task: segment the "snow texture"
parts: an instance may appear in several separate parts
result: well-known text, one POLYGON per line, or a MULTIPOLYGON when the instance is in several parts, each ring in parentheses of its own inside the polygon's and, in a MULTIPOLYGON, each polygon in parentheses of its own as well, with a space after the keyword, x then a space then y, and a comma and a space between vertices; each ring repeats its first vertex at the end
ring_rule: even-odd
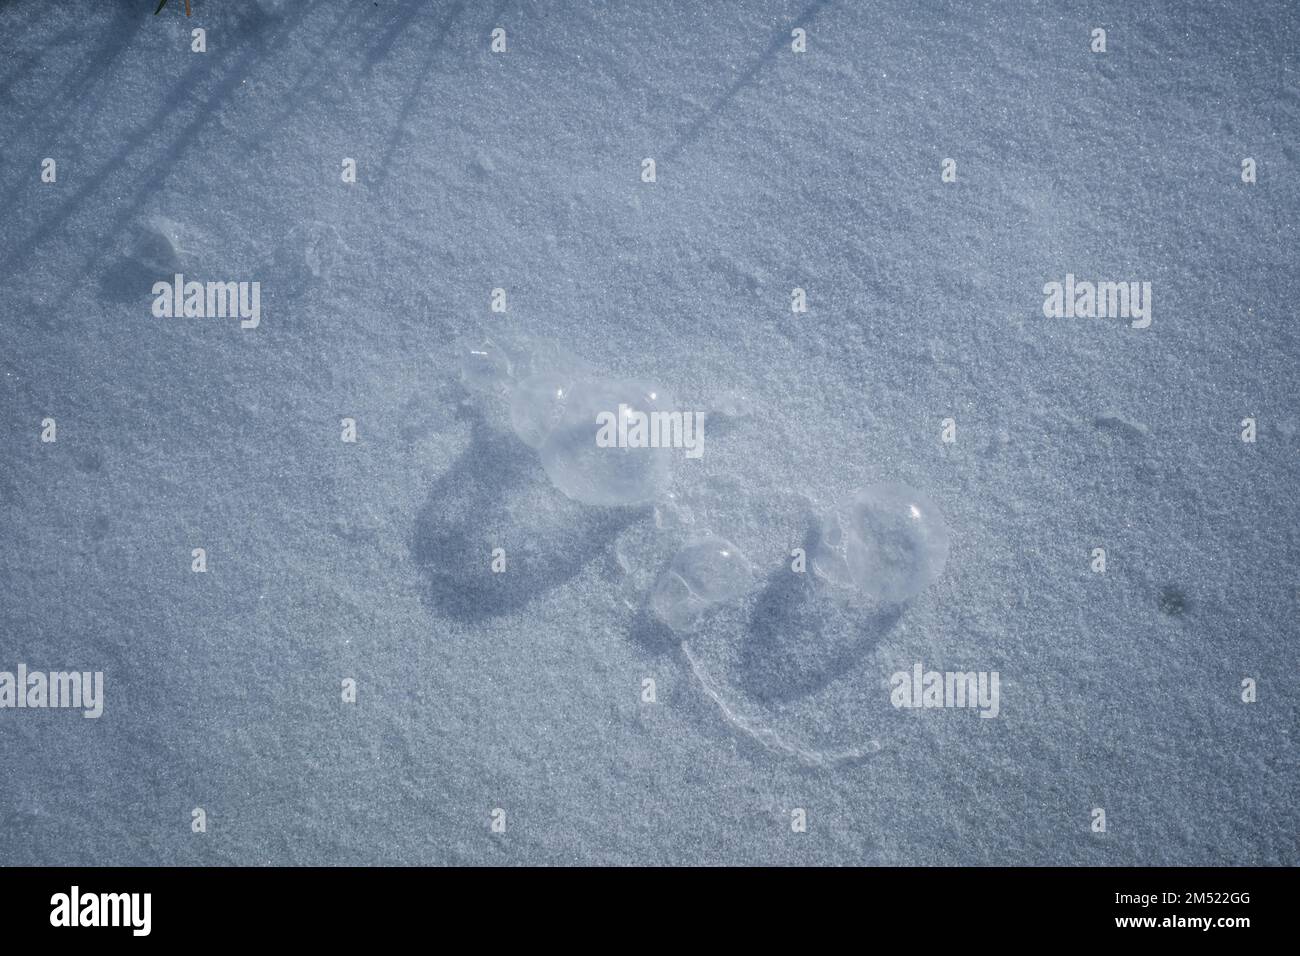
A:
POLYGON ((957 0, 670 2, 248 2, 176 3, 11 0, 0 11, 0 667, 104 672, 105 714, 0 708, 0 864, 1298 864, 1297 433, 1300 9, 1292 0, 1077 3, 957 0), (708 412, 703 456, 672 455, 670 481, 647 503, 614 508, 575 500, 551 482, 537 449, 561 416, 547 390, 574 374, 663 386, 679 409, 708 412), (816 551, 821 516, 862 489, 889 483, 918 491, 941 511, 948 538, 943 574, 904 604, 875 604, 791 565, 793 550, 816 551), (715 538, 749 564, 687 633, 664 627, 649 598, 680 551, 715 538), (889 676, 919 663, 939 671, 998 671, 1001 713, 894 708, 889 676), (261 321, 155 317, 151 285, 179 273, 196 280, 261 282, 261 321), (1064 278, 1152 283, 1153 323, 1044 316, 1044 285, 1064 278), (501 351, 465 367, 465 348, 498 341, 501 351))

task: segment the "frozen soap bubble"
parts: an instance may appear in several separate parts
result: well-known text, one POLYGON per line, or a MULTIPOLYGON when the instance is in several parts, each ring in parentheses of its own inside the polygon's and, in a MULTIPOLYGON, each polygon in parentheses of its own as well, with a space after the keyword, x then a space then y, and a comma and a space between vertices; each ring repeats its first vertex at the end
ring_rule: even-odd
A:
POLYGON ((850 587, 879 602, 904 602, 915 597, 941 576, 949 553, 949 535, 943 516, 932 501, 917 490, 898 484, 881 484, 862 489, 822 515, 819 537, 812 558, 813 569, 819 576, 835 584, 850 587))
POLYGON ((633 447, 635 440, 622 441, 624 435, 630 439, 639 413, 668 412, 673 407, 670 398, 659 388, 634 382, 600 379, 575 381, 563 399, 555 424, 540 446, 539 455, 548 477, 567 497, 591 505, 618 506, 651 502, 668 488, 673 448, 633 447), (609 427, 610 415, 617 427, 609 427))
POLYGON ((549 435, 562 420, 572 385, 568 377, 559 372, 542 372, 526 377, 515 389, 511 397, 510 410, 511 424, 516 435, 529 447, 536 449, 541 447, 549 435))
POLYGON ((650 596, 651 611, 665 624, 676 632, 692 631, 710 610, 743 594, 749 587, 753 574, 750 563, 734 544, 721 537, 708 537, 684 546, 673 558, 669 567, 656 584, 650 596))
POLYGON ((515 360, 515 372, 519 380, 510 397, 510 416, 512 429, 524 444, 539 450, 551 432, 562 421, 566 405, 575 382, 600 378, 587 363, 550 342, 529 341, 520 351, 526 353, 515 360))
POLYGON ((503 393, 508 389, 512 370, 512 363, 506 349, 488 338, 478 344, 462 347, 459 357, 459 367, 460 379, 468 390, 484 393, 503 393))
POLYGON ((509 411, 511 426, 518 438, 531 448, 540 449, 551 432, 561 423, 574 383, 598 377, 585 362, 550 342, 527 340, 517 344, 511 357, 516 381, 510 396, 509 411))

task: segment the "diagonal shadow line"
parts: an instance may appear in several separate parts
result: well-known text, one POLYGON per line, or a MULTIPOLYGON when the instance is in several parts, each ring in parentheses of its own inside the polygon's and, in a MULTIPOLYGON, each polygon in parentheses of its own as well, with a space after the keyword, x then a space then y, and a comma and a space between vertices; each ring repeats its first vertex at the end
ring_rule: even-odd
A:
POLYGON ((99 85, 97 81, 111 70, 125 49, 131 44, 146 22, 132 6, 122 6, 108 28, 103 31, 102 38, 96 48, 79 62, 84 65, 83 69, 74 72, 64 84, 62 95, 76 100, 87 90, 99 85))
MULTIPOLYGON (((195 108, 195 114, 179 135, 164 146, 161 154, 150 163, 125 208, 113 221, 108 230, 98 237, 92 252, 86 257, 82 274, 88 274, 103 257, 111 240, 136 214, 147 194, 165 176, 166 168, 176 161, 177 156, 219 112, 220 104, 265 57, 251 58, 240 55, 250 47, 266 49, 274 46, 274 40, 262 44, 251 36, 234 48, 223 62, 236 64, 217 85, 205 101, 195 108)), ((148 121, 72 196, 59 207, 52 220, 45 222, 4 257, 4 271, 0 271, 0 278, 13 273, 35 253, 36 249, 76 214, 81 203, 95 192, 122 167, 151 131, 161 128, 166 117, 185 101, 188 80, 194 75, 211 70, 207 65, 199 64, 190 69, 176 89, 148 121)), ((299 9, 295 18, 283 24, 278 39, 299 23, 316 5, 299 9)), ((66 289, 58 302, 64 301, 73 291, 66 289)))
MULTIPOLYGON (((289 105, 272 115, 265 125, 271 128, 278 128, 290 117, 301 111, 302 107, 311 101, 311 93, 320 87, 324 78, 337 73, 346 60, 346 56, 330 57, 323 55, 313 59, 291 82, 285 98, 289 105)), ((334 42, 354 27, 364 30, 365 6, 350 6, 347 12, 335 21, 328 34, 319 45, 322 50, 328 50, 338 46, 334 42)), ((259 137, 251 135, 238 141, 246 147, 259 143, 259 137)), ((372 71, 369 63, 366 68, 367 73, 372 71)))
MULTIPOLYGON (((365 53, 365 72, 370 73, 375 65, 387 55, 403 31, 411 22, 419 11, 421 4, 407 0, 406 5, 395 15, 384 31, 365 53)), ((459 10, 453 9, 452 16, 459 10)), ((458 2, 455 7, 460 7, 458 2)))
POLYGON ((464 0, 456 0, 441 25, 438 33, 419 71, 417 79, 404 98, 391 134, 383 152, 376 185, 381 185, 386 181, 391 165, 391 158, 400 145, 407 121, 414 108, 415 102, 423 89, 435 60, 445 47, 454 22, 464 8, 464 0))
MULTIPOLYGON (((11 274, 36 251, 39 246, 79 211, 85 200, 97 192, 106 181, 125 166, 129 157, 148 139, 150 133, 162 127, 167 117, 177 109, 184 97, 184 93, 173 92, 147 121, 130 134, 123 145, 110 157, 47 218, 31 233, 17 242, 4 256, 5 271, 11 274)), ((205 63, 192 66, 181 79, 178 88, 184 90, 212 68, 205 63)))
MULTIPOLYGON (((72 105, 53 114, 48 112, 49 100, 43 99, 39 117, 33 117, 30 111, 15 128, 14 139, 32 135, 38 143, 49 143, 47 155, 59 155, 52 141, 65 135, 69 127, 75 127, 74 111, 80 110, 91 116, 95 116, 99 103, 104 99, 107 84, 100 82, 125 49, 133 42, 142 25, 136 9, 123 8, 100 32, 101 39, 89 53, 78 57, 76 62, 82 65, 65 78, 60 91, 51 98, 55 103, 72 105)), ((0 208, 10 207, 23 187, 18 180, 0 198, 0 208)), ((48 43, 41 52, 50 49, 48 43)))
POLYGON ((666 153, 667 159, 675 159, 698 138, 706 126, 726 108, 739 92, 753 84, 766 65, 771 62, 790 40, 789 30, 810 25, 821 10, 831 0, 816 0, 791 23, 783 27, 765 50, 727 89, 721 96, 717 99, 679 136, 666 153))
POLYGON ((50 51, 75 40, 79 34, 74 28, 67 28, 48 40, 39 49, 19 54, 6 54, 12 56, 10 62, 14 64, 14 68, 0 78, 0 97, 6 96, 16 82, 32 72, 32 68, 40 64, 50 51))
MULTIPOLYGON (((290 93, 287 98, 293 105, 282 109, 269 120, 267 125, 273 128, 280 126, 288 117, 300 111, 301 107, 310 101, 311 89, 321 84, 313 77, 322 77, 336 72, 345 61, 345 57, 338 56, 331 58, 321 58, 316 60, 298 75, 290 85, 290 93)), ((355 20, 359 23, 363 19, 350 12, 334 24, 321 48, 329 48, 332 40, 337 38, 353 25, 350 21, 355 20)), ((376 51, 382 47, 385 54, 391 49, 392 41, 371 48, 366 54, 365 72, 371 73, 380 56, 376 51)), ((514 5, 517 0, 498 0, 492 11, 492 22, 496 23, 507 9, 514 5)), ((451 21, 464 3, 457 3, 443 27, 437 42, 444 45, 451 26, 451 21)), ((411 112, 414 95, 408 95, 405 99, 400 122, 404 122, 411 112)), ((257 137, 250 136, 239 140, 244 146, 252 146, 258 141, 257 137)), ((389 150, 395 149, 400 132, 394 135, 390 142, 389 150)), ((384 171, 382 166, 375 182, 383 182, 384 171)), ((427 59, 423 76, 432 60, 432 56, 427 59)), ((408 16, 404 24, 414 18, 408 16)))
MULTIPOLYGON (((285 98, 288 105, 273 115, 266 124, 269 128, 280 128, 287 118, 297 113, 307 101, 306 94, 309 89, 320 86, 323 78, 337 71, 342 58, 330 59, 323 56, 312 58, 307 67, 299 73, 290 84, 285 98)), ((364 21, 363 6, 350 6, 347 12, 336 20, 320 45, 322 50, 330 49, 336 40, 355 24, 359 25, 364 21)), ((249 136, 240 141, 245 145, 251 145, 258 141, 259 137, 249 136)))

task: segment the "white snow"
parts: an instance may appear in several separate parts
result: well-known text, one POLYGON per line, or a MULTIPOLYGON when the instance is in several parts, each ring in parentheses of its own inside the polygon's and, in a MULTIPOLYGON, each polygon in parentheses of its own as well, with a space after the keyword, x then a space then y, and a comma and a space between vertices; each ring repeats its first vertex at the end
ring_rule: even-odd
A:
POLYGON ((152 3, 15 3, 0 6, 0 668, 104 671, 103 717, 0 711, 0 860, 17 864, 366 863, 1287 864, 1297 860, 1297 361, 1300 7, 1293 3, 758 2, 203 2, 152 18, 152 3), (579 357, 603 379, 660 384, 680 408, 709 410, 704 456, 671 455, 671 481, 650 504, 607 509, 566 497, 514 429, 496 357, 461 381, 460 345, 522 340, 579 357), (942 575, 902 608, 873 608, 790 566, 792 549, 815 545, 819 516, 857 491, 884 482, 918 489, 942 512, 951 544, 942 575), (711 533, 752 563, 756 586, 709 613, 685 640, 657 621, 646 599, 678 550, 711 533), (919 661, 942 671, 999 671, 1000 716, 892 708, 887 679, 919 661), (261 324, 151 316, 150 284, 178 270, 190 279, 261 282, 261 324), (1066 275, 1152 283, 1153 324, 1044 317, 1042 287, 1066 275), (508 833, 489 833, 491 808, 508 810, 508 833), (1089 833, 1091 808, 1105 807, 1109 832, 1089 833), (190 833, 191 808, 207 810, 208 834, 190 833), (1109 52, 1090 53, 1089 33, 1105 26, 1109 52), (190 52, 192 27, 206 28, 208 53, 190 52), (1258 160, 1258 183, 1240 181, 1242 158, 1258 160), (40 182, 42 158, 57 159, 57 183, 40 182), (38 441, 44 418, 58 421, 57 443, 38 441), (790 832, 794 807, 807 810, 808 833, 790 832), (507 53, 489 52, 495 27, 507 29, 507 53), (1245 417, 1260 422, 1255 444, 1239 439, 1245 417), (790 51, 793 27, 807 30, 807 53, 790 51), (357 443, 340 442, 341 419, 356 420, 357 443), (357 679, 357 703, 339 701, 346 677, 357 679))

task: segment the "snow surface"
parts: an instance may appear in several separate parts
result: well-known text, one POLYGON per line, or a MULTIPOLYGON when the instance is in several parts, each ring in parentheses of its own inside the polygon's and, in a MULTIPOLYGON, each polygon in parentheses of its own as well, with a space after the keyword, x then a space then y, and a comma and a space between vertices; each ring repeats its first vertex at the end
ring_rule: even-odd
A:
POLYGON ((15 2, 0 9, 0 667, 104 670, 105 715, 0 710, 0 862, 14 864, 379 863, 1300 864, 1297 781, 1297 253, 1300 8, 1295 3, 799 2, 204 2, 152 16, 153 2, 15 2), (569 351, 615 379, 662 382, 682 408, 712 410, 703 458, 675 461, 673 493, 653 508, 597 508, 565 499, 510 428, 508 405, 468 396, 457 375, 462 344, 501 332, 569 351), (827 505, 881 481, 921 488, 944 512, 952 546, 942 578, 900 612, 830 601, 787 564, 827 505), (657 624, 644 599, 678 548, 704 529, 732 540, 755 566, 756 586, 685 640, 657 624), (1000 672, 1001 714, 893 709, 887 678, 920 660, 927 668, 1000 672), (1153 325, 1042 317, 1043 283, 1078 277, 1152 282, 1153 325), (262 323, 152 317, 150 285, 172 276, 262 282, 262 323), (193 547, 208 549, 209 573, 189 571, 193 547), (358 679, 358 703, 340 702, 341 678, 358 679), (807 289, 810 312, 790 313, 793 287, 807 289), (58 442, 39 443, 42 418, 58 420, 58 442), (1255 445, 1238 438, 1245 416, 1261 423, 1255 445), (208 833, 190 833, 191 808, 207 810, 208 833), (1089 832, 1091 808, 1106 808, 1108 832, 1089 832), (58 159, 58 183, 39 182, 45 156, 58 159), (1108 30, 1108 52, 1089 52, 1092 28, 1108 30), (341 418, 356 418, 358 443, 340 442, 341 418), (192 27, 206 28, 208 53, 190 52, 192 27), (494 287, 508 290, 506 315, 488 310, 494 287), (357 159, 359 182, 340 182, 342 158, 357 159), (790 52, 793 27, 808 30, 808 53, 790 52), (1258 703, 1239 700, 1244 676, 1258 680, 1258 703), (507 573, 488 570, 492 547, 506 549, 507 573), (488 51, 495 26, 507 29, 508 52, 488 51), (1245 156, 1259 161, 1259 182, 1240 181, 1245 156), (507 810, 507 833, 488 831, 494 807, 507 810), (808 833, 790 832, 794 807, 807 809, 808 833), (642 158, 656 158, 657 183, 640 182, 642 158), (940 182, 944 158, 957 159, 958 182, 940 182), (1104 576, 1088 568, 1097 546, 1108 550, 1104 576))

